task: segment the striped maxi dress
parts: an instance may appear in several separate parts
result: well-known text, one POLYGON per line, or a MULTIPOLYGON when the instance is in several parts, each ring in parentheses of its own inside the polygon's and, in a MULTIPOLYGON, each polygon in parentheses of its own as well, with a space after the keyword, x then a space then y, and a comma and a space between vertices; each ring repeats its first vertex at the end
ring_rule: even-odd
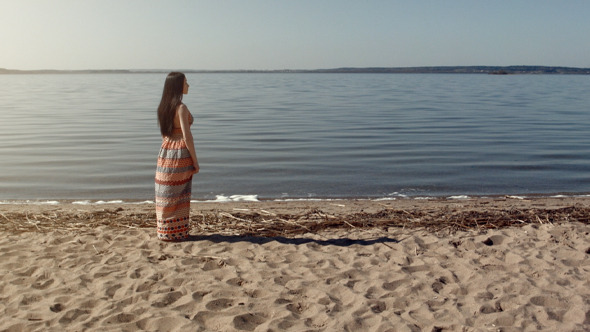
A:
MULTIPOLYGON (((158 239, 166 241, 177 241, 186 239, 189 235, 190 229, 190 206, 192 183, 192 177, 194 168, 192 159, 186 145, 180 128, 175 128, 171 137, 164 137, 158 157, 156 174, 155 179, 155 194, 157 225, 157 233, 158 239)), ((192 125, 192 115, 190 121, 192 125)))

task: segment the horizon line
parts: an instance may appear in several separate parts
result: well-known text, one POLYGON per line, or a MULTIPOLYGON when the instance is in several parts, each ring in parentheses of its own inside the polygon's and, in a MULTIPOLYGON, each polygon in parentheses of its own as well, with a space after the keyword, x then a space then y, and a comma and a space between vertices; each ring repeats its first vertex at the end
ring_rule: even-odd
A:
POLYGON ((187 73, 288 73, 344 73, 348 72, 353 73, 409 73, 413 72, 468 73, 480 73, 505 71, 508 73, 581 73, 590 74, 590 67, 549 66, 541 65, 512 65, 504 66, 482 65, 461 65, 457 66, 425 66, 391 67, 376 66, 370 67, 343 67, 308 69, 163 69, 159 68, 145 69, 14 69, 0 68, 0 74, 37 73, 165 73, 173 71, 179 71, 187 73))
MULTIPOLYGON (((567 66, 561 65, 540 65, 536 64, 530 65, 521 64, 503 65, 488 65, 480 64, 478 65, 431 65, 409 66, 347 66, 324 68, 315 68, 311 69, 299 68, 287 68, 265 69, 191 69, 185 68, 182 70, 201 71, 265 71, 288 70, 310 70, 308 71, 321 70, 348 69, 372 69, 376 68, 391 69, 422 68, 431 68, 482 67, 544 67, 561 68, 584 69, 590 69, 590 67, 567 66)), ((57 69, 53 68, 31 69, 20 69, 0 67, 0 70, 29 71, 40 71, 44 70, 61 71, 104 71, 123 70, 134 71, 155 70, 159 71, 176 70, 178 69, 154 68, 107 68, 99 69, 95 68, 75 69, 57 69)))

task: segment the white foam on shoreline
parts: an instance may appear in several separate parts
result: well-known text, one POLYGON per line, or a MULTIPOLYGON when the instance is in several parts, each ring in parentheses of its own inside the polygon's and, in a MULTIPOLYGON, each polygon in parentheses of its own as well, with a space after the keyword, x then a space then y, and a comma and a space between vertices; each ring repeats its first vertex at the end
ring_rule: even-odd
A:
POLYGON ((14 205, 58 205, 62 203, 63 202, 55 201, 32 201, 28 200, 18 201, 10 201, 6 200, 8 201, 0 201, 0 205, 9 205, 7 204, 14 205))
POLYGON ((72 204, 81 205, 94 205, 113 204, 122 204, 125 202, 122 200, 116 200, 106 201, 100 200, 93 203, 89 200, 84 200, 82 201, 76 201, 72 202, 72 204))
POLYGON ((3 200, 5 201, 0 201, 0 205, 59 205, 63 204, 86 205, 93 205, 116 204, 131 204, 135 205, 146 204, 154 204, 154 201, 147 200, 145 201, 135 202, 120 200, 112 200, 106 201, 102 200, 94 201, 94 202, 90 200, 72 201, 65 200, 61 201, 42 201, 20 200, 3 200))
POLYGON ((447 199, 456 200, 461 200, 470 199, 470 197, 466 195, 457 195, 455 196, 451 196, 447 197, 447 199))
POLYGON ((384 198, 378 198, 372 200, 374 201, 393 201, 398 199, 395 197, 382 197, 384 198))
MULTIPOLYGON (((263 201, 285 202, 324 201, 328 202, 332 201, 353 200, 388 201, 403 200, 407 199, 412 200, 429 200, 434 199, 463 200, 485 198, 491 198, 488 196, 471 196, 465 195, 441 196, 417 196, 395 195, 391 194, 384 197, 368 197, 364 198, 360 197, 328 198, 287 198, 265 199, 263 201)), ((59 205, 63 204, 86 205, 99 205, 112 204, 131 205, 154 204, 153 200, 136 201, 114 200, 74 200, 1 200, 0 205, 59 205)), ((191 203, 216 203, 239 202, 261 202, 257 195, 216 195, 216 199, 191 200, 191 203)), ((525 200, 532 197, 543 198, 578 198, 590 197, 590 194, 548 194, 544 195, 537 195, 529 196, 513 195, 497 196, 511 199, 525 200)))
POLYGON ((270 201, 279 202, 289 202, 308 201, 335 201, 344 200, 346 199, 338 198, 323 198, 325 199, 319 198, 284 198, 280 199, 275 199, 270 201))
POLYGON ((510 196, 506 196, 507 198, 516 199, 523 200, 527 198, 523 196, 508 195, 510 196))
POLYGON ((257 195, 234 195, 228 196, 220 195, 216 195, 216 198, 213 200, 207 200, 203 201, 191 200, 191 202, 198 203, 204 203, 202 202, 210 203, 214 203, 235 202, 259 202, 258 197, 257 195))

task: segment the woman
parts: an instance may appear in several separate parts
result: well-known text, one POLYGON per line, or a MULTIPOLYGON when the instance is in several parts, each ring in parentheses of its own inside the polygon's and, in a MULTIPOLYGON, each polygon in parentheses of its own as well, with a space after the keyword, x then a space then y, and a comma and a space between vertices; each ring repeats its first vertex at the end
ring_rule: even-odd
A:
POLYGON ((189 87, 185 75, 178 72, 171 72, 166 79, 162 96, 158 109, 158 121, 163 139, 157 162, 157 169, 155 179, 155 193, 157 225, 157 235, 160 240, 169 241, 177 241, 186 239, 190 231, 190 206, 192 179, 193 175, 199 172, 199 166, 194 146, 193 138, 190 128, 193 122, 193 118, 187 107, 182 102, 183 94, 187 94, 189 87))

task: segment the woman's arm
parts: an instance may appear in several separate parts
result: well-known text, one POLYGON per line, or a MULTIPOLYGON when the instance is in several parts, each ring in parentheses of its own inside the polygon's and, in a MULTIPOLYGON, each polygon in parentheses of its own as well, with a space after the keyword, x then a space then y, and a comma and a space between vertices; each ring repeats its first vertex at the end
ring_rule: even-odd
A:
POLYGON ((189 111, 187 107, 182 103, 179 107, 178 112, 180 122, 180 126, 183 134, 183 137, 193 161, 193 164, 195 168, 194 174, 199 173, 199 165, 196 153, 194 146, 194 142, 192 134, 190 130, 189 117, 189 111))

